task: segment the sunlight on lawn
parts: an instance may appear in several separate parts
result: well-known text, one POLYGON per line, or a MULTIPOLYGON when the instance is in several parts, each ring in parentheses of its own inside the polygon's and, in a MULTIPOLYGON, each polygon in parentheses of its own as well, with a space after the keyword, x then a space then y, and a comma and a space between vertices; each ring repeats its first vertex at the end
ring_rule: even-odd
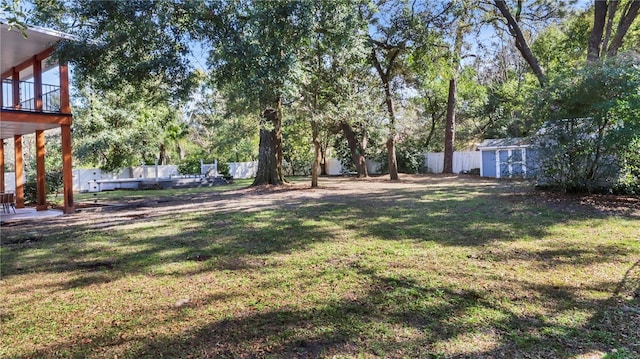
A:
MULTIPOLYGON (((640 304, 633 293, 637 291, 640 223, 638 219, 587 212, 574 213, 525 198, 509 196, 494 182, 456 184, 451 196, 442 182, 432 187, 428 176, 409 184, 381 183, 373 196, 358 187, 348 194, 332 190, 294 190, 278 193, 242 192, 232 195, 216 192, 187 207, 179 203, 165 208, 143 207, 107 215, 84 213, 45 223, 33 223, 3 228, 1 302, 3 332, 0 356, 67 357, 164 357, 205 356, 236 357, 250 354, 265 357, 327 356, 404 357, 497 357, 584 357, 593 353, 622 353, 632 357, 640 351, 635 345, 640 334, 633 322, 640 304), (28 226, 29 239, 21 226, 28 226)), ((341 179, 328 183, 350 188, 360 182, 341 179)))

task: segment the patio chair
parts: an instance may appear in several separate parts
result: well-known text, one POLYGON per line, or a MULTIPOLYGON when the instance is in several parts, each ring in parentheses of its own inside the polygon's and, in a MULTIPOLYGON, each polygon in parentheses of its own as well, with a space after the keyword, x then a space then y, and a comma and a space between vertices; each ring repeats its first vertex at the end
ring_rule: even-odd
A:
POLYGON ((7 213, 10 214, 12 208, 14 214, 16 213, 15 208, 15 197, 14 193, 10 192, 6 192, 8 193, 1 193, 0 196, 0 202, 2 206, 3 213, 7 213))

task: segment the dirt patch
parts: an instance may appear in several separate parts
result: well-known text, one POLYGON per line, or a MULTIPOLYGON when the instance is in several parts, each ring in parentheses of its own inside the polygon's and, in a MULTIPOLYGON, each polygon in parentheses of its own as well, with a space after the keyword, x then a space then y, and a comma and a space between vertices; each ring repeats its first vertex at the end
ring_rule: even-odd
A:
MULTIPOLYGON (((310 199, 321 199, 328 202, 343 203, 356 196, 369 196, 393 195, 394 191, 415 191, 417 196, 432 191, 470 190, 476 192, 485 192, 491 196, 504 196, 515 203, 524 203, 528 205, 547 207, 564 211, 589 215, 613 215, 640 218, 640 198, 636 197, 607 195, 578 195, 536 190, 528 183, 490 179, 467 175, 402 175, 400 181, 390 181, 387 176, 381 176, 359 179, 352 177, 322 177, 318 188, 311 188, 309 181, 276 186, 259 186, 221 192, 217 191, 205 192, 183 196, 168 196, 166 192, 160 192, 156 198, 124 200, 120 203, 113 202, 108 205, 81 204, 81 210, 76 214, 34 222, 22 222, 17 225, 3 224, 3 231, 10 235, 14 228, 22 230, 26 227, 35 228, 65 227, 71 225, 87 225, 91 228, 96 228, 102 225, 117 226, 121 224, 149 220, 162 216, 173 216, 178 212, 193 212, 208 211, 221 212, 254 211, 282 206, 296 206, 310 199)), ((380 206, 385 206, 384 201, 380 201, 380 206)), ((16 240, 23 241, 28 239, 22 238, 16 240)), ((390 204, 398 205, 391 200, 390 204)))
POLYGON ((545 190, 523 189, 520 193, 513 193, 513 197, 531 203, 541 206, 545 206, 572 213, 580 213, 598 215, 613 215, 629 217, 636 217, 640 218, 640 197, 612 195, 594 194, 570 194, 545 190))

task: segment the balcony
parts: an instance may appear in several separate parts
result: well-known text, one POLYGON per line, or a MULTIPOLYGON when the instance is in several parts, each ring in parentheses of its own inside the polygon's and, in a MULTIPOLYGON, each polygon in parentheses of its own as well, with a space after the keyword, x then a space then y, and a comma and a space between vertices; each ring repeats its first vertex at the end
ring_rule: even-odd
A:
POLYGON ((56 85, 42 84, 42 110, 36 108, 35 82, 19 81, 19 102, 19 108, 14 107, 14 82, 10 79, 2 79, 2 110, 15 110, 32 112, 55 113, 60 113, 60 95, 61 87, 56 85))

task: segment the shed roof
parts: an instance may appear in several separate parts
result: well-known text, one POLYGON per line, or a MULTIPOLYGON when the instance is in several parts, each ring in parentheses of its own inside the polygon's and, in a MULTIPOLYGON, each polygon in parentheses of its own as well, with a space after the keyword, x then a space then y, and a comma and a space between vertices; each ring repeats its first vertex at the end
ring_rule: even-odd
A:
POLYGON ((478 150, 486 150, 502 148, 518 148, 529 147, 531 144, 530 139, 526 138, 506 138, 502 139, 486 139, 481 143, 477 147, 478 150))

